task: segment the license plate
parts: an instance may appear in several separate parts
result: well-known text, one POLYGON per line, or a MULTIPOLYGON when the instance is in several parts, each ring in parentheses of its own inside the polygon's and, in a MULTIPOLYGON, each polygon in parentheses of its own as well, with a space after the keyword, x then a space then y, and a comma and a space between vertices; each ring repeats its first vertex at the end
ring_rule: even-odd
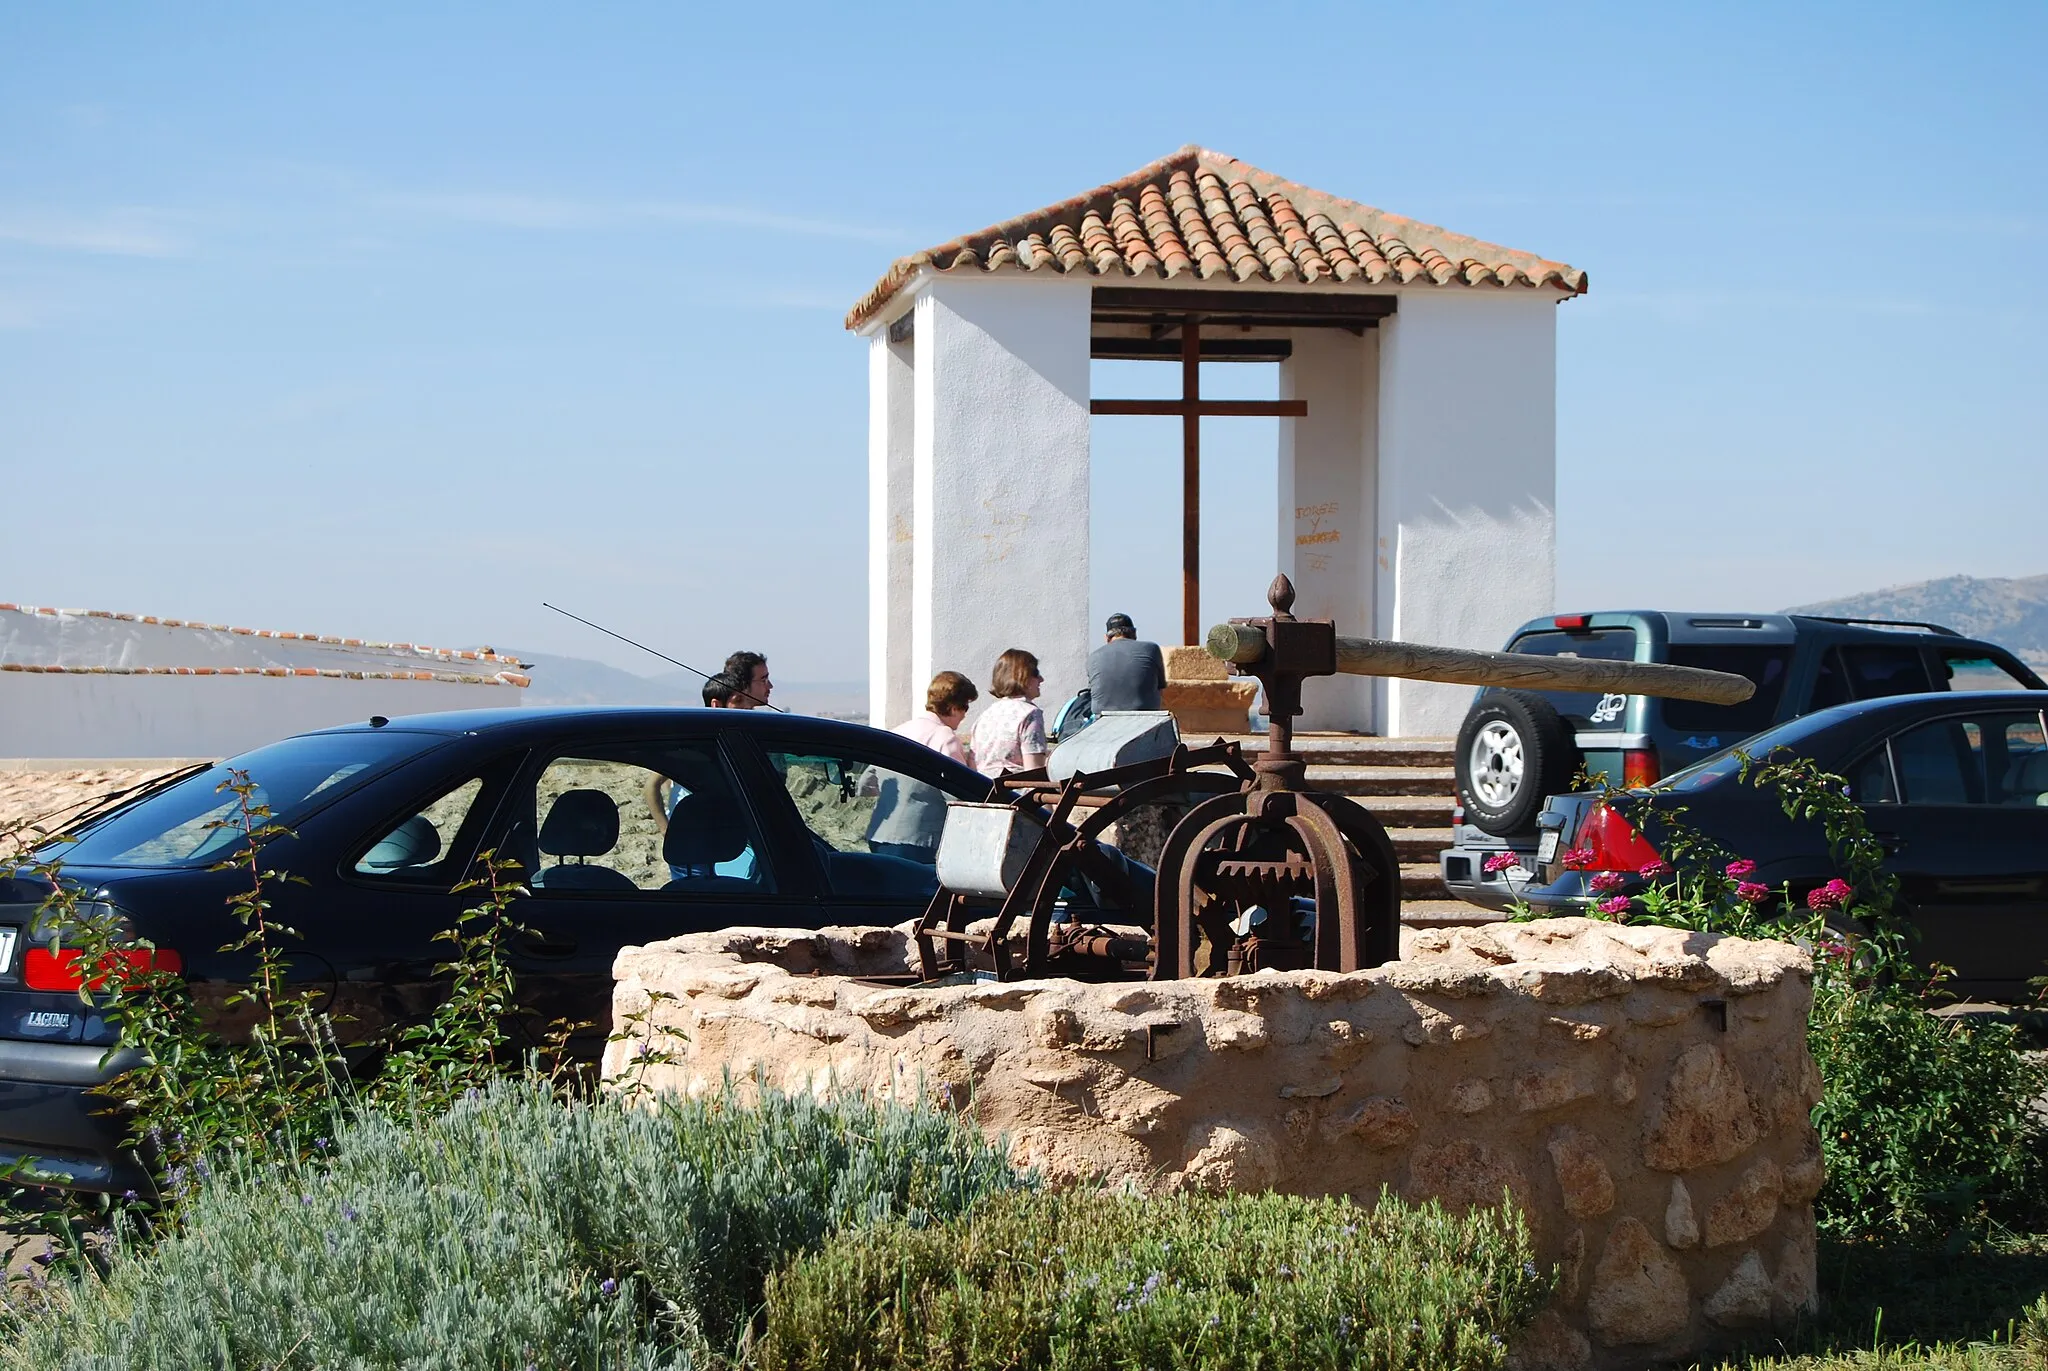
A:
POLYGON ((0 927, 0 974, 4 974, 11 970, 13 955, 18 936, 18 930, 13 927, 0 927))
POLYGON ((1551 829, 1543 832, 1540 837, 1537 855, 1538 866, 1545 866, 1552 862, 1556 855, 1561 839, 1561 830, 1551 829))

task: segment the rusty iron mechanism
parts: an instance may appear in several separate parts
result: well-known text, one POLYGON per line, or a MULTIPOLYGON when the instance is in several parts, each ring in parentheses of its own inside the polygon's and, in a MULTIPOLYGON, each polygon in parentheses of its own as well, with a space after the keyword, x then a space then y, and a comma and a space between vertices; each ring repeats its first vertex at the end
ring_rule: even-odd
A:
POLYGON ((1398 859, 1383 826, 1368 810, 1348 798, 1308 788, 1305 761, 1293 751, 1293 722, 1300 716, 1303 681, 1338 672, 1334 622, 1293 617, 1294 585, 1282 574, 1269 588, 1270 617, 1230 621, 1240 636, 1263 638, 1264 652, 1235 668, 1261 680, 1271 721, 1268 745, 1245 786, 1197 804, 1169 835, 1160 862, 1155 896, 1154 979, 1234 975, 1266 968, 1355 971, 1398 958, 1400 894, 1398 859))
POLYGON ((1206 747, 1176 746, 1170 756, 1052 782, 1038 771, 1007 776, 1013 831, 1037 837, 1024 856, 1003 874, 1001 891, 940 888, 913 933, 924 980, 972 971, 975 954, 1003 980, 1059 975, 1112 980, 1145 974, 1152 957, 1151 940, 1142 933, 1056 921, 1062 896, 1079 882, 1088 882, 1122 910, 1141 911, 1147 903, 1131 872, 1099 846, 1105 830, 1144 806, 1235 792, 1254 778, 1237 743, 1220 742, 1206 747), (1011 934, 1019 918, 1027 921, 1022 961, 1015 956, 1011 934), (969 932, 970 923, 993 917, 985 931, 969 932))
POLYGON ((1335 625, 1291 616, 1294 588, 1283 575, 1269 589, 1270 617, 1232 621, 1233 629, 1262 639, 1263 652, 1236 668, 1263 683, 1272 724, 1267 749, 1250 765, 1236 743, 1176 747, 1171 756, 1053 782, 1034 772, 1004 778, 1013 793, 1007 832, 1021 851, 999 877, 970 890, 943 885, 915 929, 921 972, 927 981, 984 967, 1003 980, 1058 975, 1103 979, 1238 975, 1264 968, 1354 971, 1397 958, 1400 896, 1397 858, 1384 829, 1368 810, 1345 797, 1311 790, 1291 739, 1304 679, 1337 672, 1335 625), (1192 805, 1167 836, 1151 896, 1151 929, 1097 927, 1060 919, 1062 895, 1084 880, 1124 910, 1143 910, 1144 894, 1125 867, 1098 846, 1104 830, 1143 806, 1164 802, 1192 805), (1017 920, 1028 919, 1021 960, 1011 945, 1017 920))

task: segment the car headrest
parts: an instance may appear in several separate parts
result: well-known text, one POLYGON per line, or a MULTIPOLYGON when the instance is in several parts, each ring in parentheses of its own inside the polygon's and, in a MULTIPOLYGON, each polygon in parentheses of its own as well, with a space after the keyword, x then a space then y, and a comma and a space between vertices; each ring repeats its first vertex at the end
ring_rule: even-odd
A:
POLYGON ((403 867, 424 865, 432 861, 440 854, 441 842, 438 831, 424 815, 413 815, 372 846, 357 864, 361 871, 389 872, 403 867))
POLYGON ((700 792, 681 796, 670 815, 663 850, 664 861, 675 867, 711 865, 736 859, 748 846, 745 827, 730 801, 722 801, 700 792))
POLYGON ((2014 755, 2008 766, 2006 789, 2017 796, 2048 792, 2048 750, 2037 750, 2014 755))
POLYGON ((619 818, 617 806, 609 795, 594 789, 573 789, 564 792, 555 800, 540 830, 538 844, 542 852, 554 856, 595 857, 609 852, 618 844, 619 818))

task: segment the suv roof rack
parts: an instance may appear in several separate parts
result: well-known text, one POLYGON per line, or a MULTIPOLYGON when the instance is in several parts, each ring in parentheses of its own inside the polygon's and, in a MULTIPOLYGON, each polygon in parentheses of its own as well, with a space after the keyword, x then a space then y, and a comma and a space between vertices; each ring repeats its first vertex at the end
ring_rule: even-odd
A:
POLYGON ((1960 633, 1944 625, 1923 621, 1911 621, 1880 618, 1801 615, 1804 617, 1846 625, 1871 625, 1922 629, 1937 635, 1951 637, 1963 637, 1960 633))

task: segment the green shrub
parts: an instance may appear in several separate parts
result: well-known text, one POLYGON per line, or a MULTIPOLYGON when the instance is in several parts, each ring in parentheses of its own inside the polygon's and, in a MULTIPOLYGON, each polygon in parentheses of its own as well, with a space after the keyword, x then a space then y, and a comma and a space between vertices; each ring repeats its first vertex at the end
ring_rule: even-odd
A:
POLYGON ((1517 1209, 1453 1219, 1433 1205, 1411 1210, 1388 1195, 1370 1212, 1341 1201, 1272 1195, 1151 1199, 1095 1193, 1024 1192, 994 1197, 963 1218, 925 1229, 899 1222, 844 1232, 771 1279, 759 1362, 765 1371, 923 1371, 927 1368, 1431 1368, 1438 1371, 1502 1366, 1509 1336, 1537 1311, 1551 1288, 1532 1262, 1530 1238, 1517 1209))
POLYGON ((1815 1001, 1808 1039, 1824 1083, 1824 1096, 1812 1115, 1827 1157, 1827 1181, 1816 1205, 1821 1229, 1838 1237, 1929 1240, 1980 1233, 1990 1224, 2025 1229, 2048 1216, 2048 1127, 2032 1103, 2048 1093, 2048 1069, 2024 1055, 2017 1030, 2007 1023, 1969 1024, 1928 1014, 1925 1001, 1910 987, 1857 984, 1839 953, 1823 948, 1816 956, 1815 1001))
POLYGON ((845 1223, 926 1222, 956 1214, 989 1190, 1016 1184, 1000 1155, 947 1116, 853 1103, 820 1104, 772 1095, 744 1109, 730 1096, 705 1102, 662 1101, 650 1109, 562 1102, 536 1083, 503 1083, 432 1116, 364 1116, 319 1150, 326 1165, 278 1159, 227 1163, 186 1199, 174 1234, 112 1256, 103 1279, 87 1266, 26 1300, 0 1365, 25 1368, 634 1367, 701 1365, 710 1349, 735 1347, 758 1307, 766 1273, 845 1223))

